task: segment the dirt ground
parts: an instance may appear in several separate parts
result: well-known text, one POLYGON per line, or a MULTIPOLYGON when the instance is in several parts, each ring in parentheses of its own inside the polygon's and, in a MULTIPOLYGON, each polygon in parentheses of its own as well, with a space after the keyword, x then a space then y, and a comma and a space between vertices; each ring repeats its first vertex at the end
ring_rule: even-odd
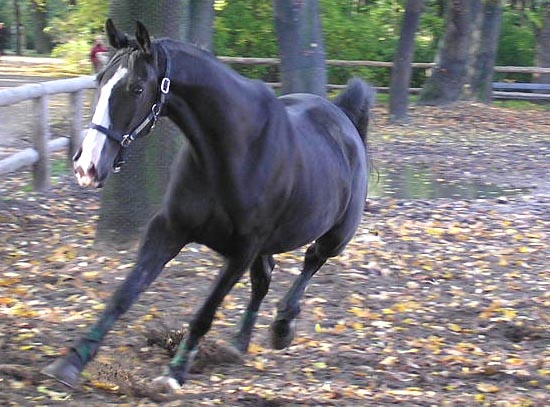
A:
POLYGON ((447 108, 414 107, 409 125, 391 125, 383 108, 378 108, 370 141, 378 172, 421 166, 431 170, 436 183, 492 183, 503 187, 522 188, 520 193, 484 198, 397 199, 382 193, 369 199, 358 234, 343 255, 332 260, 319 272, 305 296, 296 339, 291 347, 282 351, 270 350, 267 332, 276 305, 299 272, 303 250, 277 256, 272 286, 262 308, 250 353, 237 362, 222 364, 207 358, 213 354, 222 357, 250 293, 248 278, 238 284, 221 308, 199 356, 207 361, 198 372, 193 373, 181 392, 167 397, 155 392, 150 383, 170 360, 167 351, 146 341, 158 326, 182 327, 200 304, 221 262, 219 256, 200 246, 187 246, 109 335, 96 360, 89 366, 78 389, 71 390, 37 373, 87 328, 102 310, 104 301, 132 266, 135 251, 98 251, 92 246, 101 193, 78 188, 70 175, 57 174, 52 190, 45 194, 30 193, 28 172, 1 178, 0 210, 0 405, 11 406, 198 406, 202 405, 249 406, 550 406, 550 183, 548 176, 550 152, 550 119, 547 110, 511 110, 463 103, 447 108))

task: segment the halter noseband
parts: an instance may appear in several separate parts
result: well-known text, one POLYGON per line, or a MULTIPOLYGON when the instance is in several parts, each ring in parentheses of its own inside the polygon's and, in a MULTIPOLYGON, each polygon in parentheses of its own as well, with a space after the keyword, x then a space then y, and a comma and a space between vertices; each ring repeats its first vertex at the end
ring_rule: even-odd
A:
POLYGON ((162 43, 158 43, 164 54, 166 62, 165 74, 160 85, 160 96, 158 102, 153 104, 149 113, 139 125, 132 131, 126 134, 122 135, 106 127, 91 122, 90 127, 104 134, 110 139, 120 144, 121 148, 115 160, 113 171, 118 174, 121 167, 125 162, 125 149, 136 139, 146 136, 155 126, 165 104, 167 96, 169 92, 171 83, 169 78, 171 67, 169 54, 162 43))

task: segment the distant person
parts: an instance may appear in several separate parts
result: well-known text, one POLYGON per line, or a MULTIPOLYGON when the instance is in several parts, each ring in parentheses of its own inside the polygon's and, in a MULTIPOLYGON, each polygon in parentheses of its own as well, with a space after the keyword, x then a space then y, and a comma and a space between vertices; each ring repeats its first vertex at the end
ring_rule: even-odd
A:
POLYGON ((102 38, 98 36, 95 40, 93 47, 90 54, 90 57, 93 67, 95 73, 99 72, 105 65, 108 60, 108 48, 104 44, 102 38))
POLYGON ((3 22, 0 22, 0 56, 3 56, 4 54, 4 49, 6 45, 6 42, 8 33, 6 28, 3 22))

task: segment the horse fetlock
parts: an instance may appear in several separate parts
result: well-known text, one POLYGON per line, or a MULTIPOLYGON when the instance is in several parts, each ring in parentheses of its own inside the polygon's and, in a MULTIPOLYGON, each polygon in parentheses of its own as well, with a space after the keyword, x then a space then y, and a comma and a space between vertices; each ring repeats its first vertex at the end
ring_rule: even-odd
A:
POLYGON ((251 339, 253 328, 255 324, 257 318, 258 312, 254 311, 247 310, 243 316, 240 329, 237 335, 233 339, 232 343, 235 348, 241 353, 245 354, 248 350, 251 339))
POLYGON ((59 358, 41 370, 41 373, 53 378, 66 385, 74 389, 77 386, 79 377, 83 366, 78 356, 75 352, 71 352, 69 355, 59 358))
POLYGON ((196 355, 197 355, 198 349, 199 348, 195 348, 189 351, 184 341, 181 343, 178 351, 172 360, 169 366, 169 376, 175 379, 179 384, 179 385, 183 385, 190 370, 196 355))
POLYGON ((270 328, 271 334, 271 344, 274 349, 280 350, 285 348, 289 346, 294 338, 296 329, 296 322, 294 319, 288 320, 277 319, 272 323, 270 328))

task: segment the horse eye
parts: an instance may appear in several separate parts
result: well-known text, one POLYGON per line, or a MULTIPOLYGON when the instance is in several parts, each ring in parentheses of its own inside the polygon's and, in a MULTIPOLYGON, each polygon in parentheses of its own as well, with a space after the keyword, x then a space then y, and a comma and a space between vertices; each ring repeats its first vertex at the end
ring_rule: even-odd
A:
POLYGON ((143 92, 143 88, 141 86, 137 86, 133 88, 133 93, 138 96, 142 94, 143 92))

